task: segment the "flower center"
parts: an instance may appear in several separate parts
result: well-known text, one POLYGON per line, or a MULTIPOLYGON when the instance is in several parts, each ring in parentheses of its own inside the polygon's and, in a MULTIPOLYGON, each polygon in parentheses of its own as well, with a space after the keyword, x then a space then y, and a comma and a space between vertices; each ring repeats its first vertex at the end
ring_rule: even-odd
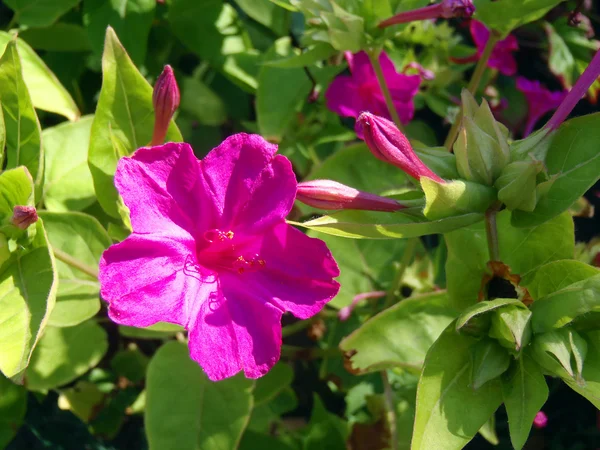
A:
POLYGON ((205 232, 202 239, 198 242, 197 255, 197 260, 199 265, 214 271, 218 272, 223 270, 236 272, 240 274, 245 272, 258 270, 266 265, 265 260, 260 258, 259 254, 251 250, 247 242, 243 242, 236 238, 233 231, 224 231, 216 229, 212 229, 205 232))

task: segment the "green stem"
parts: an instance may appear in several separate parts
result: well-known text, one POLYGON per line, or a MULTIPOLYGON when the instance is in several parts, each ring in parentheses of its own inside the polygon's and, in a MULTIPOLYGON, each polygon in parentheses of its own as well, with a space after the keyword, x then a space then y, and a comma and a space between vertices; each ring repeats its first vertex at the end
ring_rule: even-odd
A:
POLYGON ((382 68, 380 64, 379 59, 380 51, 369 51, 367 53, 377 78, 384 97, 385 98, 386 104, 394 123, 400 131, 403 131, 403 126, 400 120, 399 115, 394 105, 393 100, 385 79, 382 68))
POLYGON ((490 259, 492 261, 500 261, 498 233, 497 229, 496 216, 498 211, 499 205, 495 204, 486 211, 485 216, 485 220, 486 232, 488 244, 490 259))
POLYGON ((406 270, 413 258, 417 249, 417 245, 420 239, 417 237, 408 239, 402 258, 394 279, 388 291, 384 305, 384 309, 392 305, 401 287, 402 281, 406 270))
POLYGON ((397 415, 396 411, 393 391, 386 371, 384 370, 380 372, 382 379, 384 390, 384 395, 388 410, 388 419, 391 438, 391 450, 398 450, 399 447, 397 431, 397 415))
POLYGON ((296 346, 287 345, 283 344, 281 348, 281 356, 286 357, 292 359, 302 359, 306 360, 317 359, 323 358, 329 356, 341 356, 341 350, 337 347, 333 347, 324 349, 316 347, 309 348, 296 346))
POLYGON ((98 278, 98 270, 94 267, 89 266, 66 253, 61 250, 54 248, 53 251, 54 255, 57 259, 74 268, 94 278, 98 278))
POLYGON ((317 318, 313 316, 313 318, 306 320, 300 320, 292 324, 282 327, 282 338, 290 336, 304 329, 309 327, 310 325, 314 323, 317 318))
MULTIPOLYGON (((490 57, 496 44, 499 40, 500 36, 496 32, 492 31, 480 58, 478 61, 472 76, 469 82, 467 89, 471 94, 475 95, 475 94, 479 88, 480 83, 487 66, 490 57)), ((444 145, 450 152, 457 137, 460 128, 463 111, 462 104, 460 110, 450 130, 444 145)))

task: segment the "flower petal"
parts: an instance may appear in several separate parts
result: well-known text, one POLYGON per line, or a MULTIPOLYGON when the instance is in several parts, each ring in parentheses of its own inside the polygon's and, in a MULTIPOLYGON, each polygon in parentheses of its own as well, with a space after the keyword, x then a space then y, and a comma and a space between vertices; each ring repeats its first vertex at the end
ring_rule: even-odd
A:
POLYGON ((203 229, 211 228, 211 221, 215 215, 211 213, 212 203, 201 187, 202 182, 198 161, 189 145, 180 143, 169 143, 161 146, 142 148, 135 152, 132 157, 125 157, 120 160, 115 176, 115 184, 125 203, 129 207, 133 230, 141 234, 161 233, 183 237, 189 234, 195 235, 198 228, 203 229))
POLYGON ((358 92, 358 88, 350 76, 340 75, 334 79, 326 91, 325 96, 327 104, 327 108, 339 115, 346 117, 357 117, 365 108, 361 98, 358 92))
POLYGON ((122 242, 114 245, 104 252, 99 264, 99 278, 102 298, 109 303, 109 316, 117 323, 130 326, 145 327, 161 321, 179 324, 183 326, 187 324, 189 305, 198 300, 198 290, 200 285, 199 274, 186 274, 184 267, 193 250, 194 245, 193 241, 179 241, 153 235, 142 236, 133 234, 122 242))
POLYGON ((292 208, 295 197, 297 183, 289 160, 282 156, 275 156, 278 147, 269 143, 259 136, 241 133, 229 137, 219 146, 211 151, 201 162, 201 169, 220 218, 219 229, 256 233, 284 219, 292 208))
MULTIPOLYGON (((368 56, 366 52, 362 51, 354 54, 350 52, 345 52, 345 56, 349 66, 350 71, 355 82, 360 84, 364 83, 368 83, 376 79, 375 73, 368 56)), ((381 63, 381 56, 380 61, 381 63)))
POLYGON ((267 297, 278 307, 293 314, 298 318, 305 319, 314 315, 320 311, 326 303, 335 297, 339 290, 339 283, 332 278, 339 276, 339 268, 324 242, 318 239, 309 237, 289 225, 282 223, 264 235, 259 253, 261 258, 265 260, 265 267, 253 272, 245 273, 239 277, 248 286, 248 290, 258 292, 267 297))
POLYGON ((195 319, 190 325, 189 344, 191 357, 199 363, 209 378, 214 381, 233 376, 242 369, 248 378, 257 378, 266 374, 279 358, 281 345, 281 310, 261 299, 255 297, 255 293, 242 284, 232 275, 226 274, 219 279, 219 285, 211 292, 209 300, 202 303, 195 319))

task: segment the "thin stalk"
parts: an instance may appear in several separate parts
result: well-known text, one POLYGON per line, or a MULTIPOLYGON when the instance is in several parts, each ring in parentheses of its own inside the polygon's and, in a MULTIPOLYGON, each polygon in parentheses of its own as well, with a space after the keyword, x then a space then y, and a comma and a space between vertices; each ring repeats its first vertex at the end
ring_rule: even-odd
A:
POLYGON ((306 347, 293 346, 284 344, 281 348, 281 356, 291 359, 302 359, 304 360, 319 359, 330 356, 341 356, 341 350, 337 347, 333 347, 324 349, 317 347, 306 348, 306 347))
POLYGON ((408 240, 399 266, 394 279, 387 293, 384 305, 384 309, 392 305, 397 293, 401 286, 404 275, 406 270, 413 258, 415 254, 419 240, 419 238, 415 237, 408 240))
POLYGON ((54 248, 53 251, 54 255, 57 259, 74 268, 94 278, 98 278, 98 270, 94 267, 89 266, 66 253, 61 250, 54 248))
POLYGON ((307 320, 301 320, 289 325, 282 327, 282 338, 290 336, 308 327, 315 322, 318 317, 314 317, 307 320))
MULTIPOLYGON (((479 59, 467 88, 470 93, 474 95, 478 89, 489 59, 497 42, 499 41, 499 35, 492 31, 480 58, 479 59)), ((457 117, 454 122, 450 130, 444 145, 450 152, 453 144, 457 137, 461 124, 463 112, 462 104, 457 117)))
POLYGON ((397 415, 396 411, 393 391, 386 371, 384 370, 380 372, 382 379, 384 390, 384 395, 388 410, 388 417, 391 439, 391 450, 398 450, 399 446, 397 432, 397 415))
POLYGON ((500 261, 499 248, 498 233, 497 228, 496 217, 498 210, 498 205, 494 205, 486 211, 485 216, 485 222, 489 253, 491 261, 500 261))
POLYGON ((400 120, 399 115, 393 103, 393 100, 385 79, 382 68, 379 62, 380 51, 374 51, 372 52, 367 52, 371 63, 376 75, 380 87, 386 102, 387 107, 389 111, 393 121, 397 127, 400 131, 404 131, 403 126, 400 120))

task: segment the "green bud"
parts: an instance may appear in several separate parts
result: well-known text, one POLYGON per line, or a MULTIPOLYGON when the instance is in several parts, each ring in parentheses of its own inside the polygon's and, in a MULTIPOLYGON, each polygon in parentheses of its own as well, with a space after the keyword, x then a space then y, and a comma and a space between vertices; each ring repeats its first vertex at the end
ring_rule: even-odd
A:
POLYGON ((510 350, 518 352, 529 343, 532 334, 530 321, 532 313, 529 309, 513 305, 509 305, 495 310, 492 316, 490 331, 489 336, 496 339, 500 345, 510 350))
POLYGON ((586 341, 574 330, 570 328, 563 328, 544 333, 536 336, 532 345, 533 350, 532 355, 538 364, 550 374, 571 378, 581 385, 585 383, 582 376, 583 367, 587 352, 588 346, 586 341))
POLYGON ((496 181, 494 185, 498 191, 498 199, 507 206, 508 210, 516 210, 533 211, 537 203, 537 187, 536 187, 538 175, 543 169, 543 164, 539 161, 517 161, 509 164, 504 168, 500 176, 496 181))
POLYGON ((510 357, 506 350, 499 345, 496 341, 489 339, 483 339, 475 344, 471 349, 471 359, 472 363, 471 380, 471 387, 476 390, 487 382, 496 378, 503 374, 508 368, 510 364, 510 357))
POLYGON ((454 145, 454 152, 456 156, 458 172, 464 179, 487 185, 492 185, 503 169, 510 161, 510 149, 508 143, 508 129, 496 121, 486 100, 478 106, 473 97, 466 89, 462 93, 463 114, 461 128, 457 139, 454 145))
POLYGON ((544 162, 554 133, 554 131, 548 128, 544 127, 533 133, 526 138, 518 141, 513 142, 510 146, 511 160, 516 161, 525 160, 531 157, 544 162))
POLYGON ((422 177, 420 181, 425 194, 426 204, 424 210, 424 215, 431 220, 436 220, 452 216, 478 212, 483 213, 496 201, 497 195, 494 188, 472 182, 460 180, 455 180, 444 183, 439 183, 427 177, 422 177))

